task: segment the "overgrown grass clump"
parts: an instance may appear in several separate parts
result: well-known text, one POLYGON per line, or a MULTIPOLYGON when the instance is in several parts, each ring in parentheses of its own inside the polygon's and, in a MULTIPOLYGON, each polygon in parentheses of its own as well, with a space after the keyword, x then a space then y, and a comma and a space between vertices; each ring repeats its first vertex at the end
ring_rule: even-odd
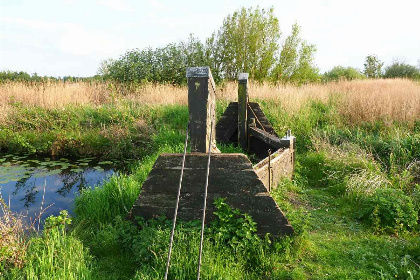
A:
POLYGON ((0 275, 4 276, 11 279, 92 279, 92 258, 87 249, 83 246, 82 242, 71 234, 67 233, 65 228, 71 221, 66 211, 62 211, 60 215, 56 217, 52 216, 45 220, 45 226, 41 235, 32 237, 28 242, 24 264, 21 268, 17 267, 3 271, 0 275))

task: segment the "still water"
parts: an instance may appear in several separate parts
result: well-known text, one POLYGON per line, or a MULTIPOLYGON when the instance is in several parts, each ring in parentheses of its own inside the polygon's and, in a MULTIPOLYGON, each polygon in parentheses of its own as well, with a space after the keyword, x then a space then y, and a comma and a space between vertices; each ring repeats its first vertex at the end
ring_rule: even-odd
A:
MULTIPOLYGON (((25 155, 19 155, 8 154, 4 155, 0 155, 0 186, 1 196, 13 212, 24 214, 28 222, 37 220, 42 207, 44 211, 41 217, 42 220, 51 215, 58 215, 61 210, 67 210, 72 214, 75 195, 83 189, 100 185, 110 176, 115 173, 119 162, 115 160, 99 161, 94 158, 86 158, 74 160, 63 158, 58 159, 48 158, 36 158, 25 155)), ((0 211, 0 216, 4 214, 0 211)))

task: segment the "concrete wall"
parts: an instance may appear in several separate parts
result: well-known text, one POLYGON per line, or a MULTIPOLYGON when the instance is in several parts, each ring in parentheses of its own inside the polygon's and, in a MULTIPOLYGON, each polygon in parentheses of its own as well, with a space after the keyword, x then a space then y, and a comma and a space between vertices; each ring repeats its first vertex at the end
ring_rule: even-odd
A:
POLYGON ((281 179, 286 178, 291 178, 293 174, 294 168, 294 150, 290 148, 280 149, 271 155, 270 159, 270 165, 268 157, 261 161, 257 164, 253 166, 256 173, 268 191, 270 191, 276 188, 281 179))

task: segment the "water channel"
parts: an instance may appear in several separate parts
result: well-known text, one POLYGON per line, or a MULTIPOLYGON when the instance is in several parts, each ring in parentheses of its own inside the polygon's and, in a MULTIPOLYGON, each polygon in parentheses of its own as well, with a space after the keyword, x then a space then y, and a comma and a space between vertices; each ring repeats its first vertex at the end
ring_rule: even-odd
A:
MULTIPOLYGON (((42 208, 41 220, 51 215, 58 215, 61 210, 68 210, 71 215, 73 211, 74 198, 82 189, 94 187, 96 185, 100 185, 110 176, 120 170, 122 165, 120 161, 114 160, 109 160, 99 161, 94 158, 71 159, 63 158, 41 158, 28 155, 0 154, 0 192, 5 204, 9 206, 11 211, 23 214, 28 223, 37 219, 42 208)), ((5 214, 0 210, 0 216, 5 214)))

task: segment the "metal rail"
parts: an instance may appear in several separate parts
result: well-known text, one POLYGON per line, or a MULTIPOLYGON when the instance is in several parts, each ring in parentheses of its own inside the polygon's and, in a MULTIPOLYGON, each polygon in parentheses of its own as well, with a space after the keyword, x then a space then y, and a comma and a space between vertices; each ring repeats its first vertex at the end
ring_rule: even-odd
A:
POLYGON ((172 250, 174 236, 174 232, 175 230, 178 211, 181 189, 182 185, 182 181, 185 163, 186 152, 188 143, 189 125, 190 124, 187 125, 186 136, 184 146, 183 158, 182 160, 181 175, 180 175, 178 191, 175 209, 174 214, 173 224, 170 239, 170 243, 168 253, 165 275, 164 279, 166 280, 168 276, 169 269, 172 250))
POLYGON ((204 230, 206 211, 207 198, 208 188, 208 183, 210 164, 210 160, 212 144, 212 140, 213 122, 214 120, 211 121, 211 126, 209 139, 208 158, 206 176, 205 190, 204 197, 203 213, 201 231, 200 247, 199 252, 199 256, 197 272, 197 280, 201 279, 200 278, 201 263, 204 234, 204 230))

